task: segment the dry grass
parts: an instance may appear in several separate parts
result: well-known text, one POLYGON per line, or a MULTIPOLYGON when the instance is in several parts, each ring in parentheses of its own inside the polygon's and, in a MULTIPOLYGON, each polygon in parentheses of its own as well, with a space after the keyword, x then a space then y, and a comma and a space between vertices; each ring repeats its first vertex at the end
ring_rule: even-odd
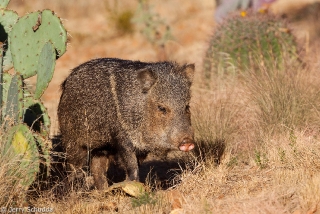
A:
POLYGON ((271 134, 276 131, 300 129, 306 127, 319 127, 319 118, 317 118, 317 113, 320 107, 320 103, 317 98, 319 95, 318 80, 314 78, 315 73, 311 73, 310 68, 304 68, 302 66, 293 66, 289 63, 283 69, 270 69, 260 68, 259 72, 255 71, 251 71, 249 75, 244 77, 251 83, 247 85, 252 100, 256 107, 255 111, 259 120, 260 125, 265 131, 269 130, 271 134))
MULTIPOLYGON (((289 64, 281 69, 277 68, 267 70, 262 67, 258 70, 247 72, 241 76, 213 77, 208 83, 201 78, 201 59, 206 43, 191 43, 187 46, 172 52, 172 58, 180 60, 196 59, 198 73, 193 87, 192 120, 198 147, 193 155, 200 155, 201 158, 191 157, 186 167, 181 165, 181 170, 172 173, 168 190, 157 187, 157 179, 162 180, 160 174, 152 175, 147 179, 147 185, 152 191, 137 199, 132 198, 122 192, 104 193, 96 191, 72 191, 70 195, 55 199, 51 190, 42 192, 40 196, 29 198, 29 202, 36 207, 53 207, 55 213, 168 213, 174 210, 179 213, 320 213, 320 142, 318 137, 320 133, 320 99, 318 98, 320 81, 319 64, 311 63, 304 67, 293 67, 289 64)), ((83 2, 73 10, 75 1, 51 1, 47 4, 34 0, 36 6, 32 6, 32 10, 45 7, 52 8, 61 16, 70 19, 65 23, 73 32, 71 55, 67 55, 59 69, 72 68, 76 64, 91 57, 103 55, 112 56, 117 53, 121 57, 129 57, 156 60, 156 54, 148 49, 153 47, 145 45, 145 41, 135 34, 131 35, 133 39, 117 33, 115 29, 108 30, 104 25, 98 25, 100 18, 82 31, 76 29, 72 19, 86 20, 78 15, 88 13, 87 8, 91 8, 95 13, 101 12, 108 23, 108 15, 102 1, 83 2), (122 51, 116 52, 90 48, 95 42, 115 46, 122 51), (89 31, 100 29, 95 35, 98 40, 90 39, 89 31), (140 55, 125 46, 133 46, 133 49, 142 49, 140 55), (104 43, 103 36, 111 40, 110 43, 104 43), (76 52, 90 52, 87 57, 76 52), (120 37, 112 39, 116 34, 120 37), (125 42, 119 42, 121 38, 125 42)), ((0 159, 0 190, 4 195, 0 200, 0 206, 24 206, 24 198, 20 197, 27 192, 17 185, 12 185, 13 178, 6 173, 15 161, 1 154, 0 159)), ((17 1, 9 3, 22 14, 31 9, 31 1, 17 1)), ((187 3, 182 7, 195 16, 202 8, 187 3)), ((177 19, 170 11, 167 21, 174 26, 177 19)), ((173 30, 178 40, 191 40, 182 35, 173 30)), ((319 61, 318 55, 313 55, 308 62, 319 61)), ((184 14, 184 18, 189 18, 189 14, 184 14)), ((194 40, 201 38, 192 35, 194 40)), ((164 9, 156 11, 162 14, 164 9)), ((166 174, 166 169, 161 171, 166 174)), ((53 91, 57 91, 57 85, 53 91)))

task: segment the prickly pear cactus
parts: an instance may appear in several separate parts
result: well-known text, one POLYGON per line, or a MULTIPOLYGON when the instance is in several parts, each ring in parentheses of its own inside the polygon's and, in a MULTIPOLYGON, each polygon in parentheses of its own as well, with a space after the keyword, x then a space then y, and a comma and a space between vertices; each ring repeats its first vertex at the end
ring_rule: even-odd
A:
POLYGON ((0 155, 12 155, 12 159, 17 158, 16 167, 12 173, 19 172, 16 176, 16 181, 27 189, 36 178, 37 175, 44 178, 48 175, 50 163, 50 145, 48 142, 50 127, 50 119, 47 111, 40 99, 52 78, 56 61, 66 50, 67 34, 59 18, 51 10, 45 10, 31 13, 19 18, 16 13, 5 9, 10 0, 0 0, 0 41, 2 44, 0 48, 0 77, 1 121, 6 133, 2 138, 0 142, 5 142, 5 150, 0 152, 0 155), (25 84, 25 79, 37 74, 36 88, 34 92, 29 91, 25 84), (13 67, 15 72, 8 73, 4 73, 13 67))
POLYGON ((11 176, 13 173, 18 179, 13 182, 19 182, 23 186, 28 187, 34 180, 36 176, 39 171, 39 166, 40 162, 38 149, 37 144, 34 137, 32 132, 30 131, 29 127, 23 124, 18 125, 13 127, 7 132, 6 139, 6 145, 4 150, 6 157, 10 157, 10 159, 16 160, 14 166, 12 166, 12 171, 10 172, 11 176))
POLYGON ((20 75, 14 75, 10 80, 10 84, 6 84, 9 86, 8 91, 6 98, 7 98, 5 110, 5 114, 8 118, 13 119, 13 124, 16 125, 20 121, 22 120, 23 112, 23 91, 22 86, 23 88, 23 83, 22 79, 20 75))
POLYGON ((15 25, 10 33, 10 46, 14 67, 17 72, 20 72, 24 79, 33 76, 37 74, 37 70, 39 61, 39 57, 43 48, 47 42, 51 42, 58 54, 57 57, 61 56, 66 50, 67 34, 62 24, 60 19, 50 10, 45 10, 31 13, 23 17, 21 17, 15 25))
POLYGON ((0 3, 0 8, 6 8, 8 4, 10 1, 11 0, 1 0, 0 3))
POLYGON ((0 9, 0 23, 3 27, 4 31, 0 31, 0 40, 4 45, 3 65, 3 70, 6 71, 10 70, 13 66, 11 55, 11 52, 9 46, 8 46, 10 38, 8 36, 12 29, 12 26, 16 23, 18 19, 18 15, 16 12, 8 10, 2 9, 0 9))
POLYGON ((34 98, 39 100, 41 96, 44 92, 47 87, 53 76, 56 58, 56 55, 55 50, 51 42, 47 42, 43 47, 39 57, 39 61, 37 69, 37 76, 36 89, 34 94, 34 98))
MULTIPOLYGON (((3 75, 3 71, 7 71, 12 68, 13 64, 12 63, 11 54, 10 50, 8 46, 8 39, 9 41, 8 35, 11 30, 13 25, 15 24, 18 19, 18 14, 13 11, 3 9, 8 5, 9 1, 9 0, 5 1, 0 1, 0 24, 3 28, 3 30, 0 30, 0 44, 1 48, 0 59, 1 63, 0 64, 0 81, 2 84, 3 75)), ((2 95, 3 93, 2 86, 0 86, 0 108, 3 109, 3 104, 2 95)), ((0 120, 1 121, 2 121, 2 117, 1 115, 0 120)))
POLYGON ((205 79, 210 79, 213 74, 224 75, 230 73, 235 73, 243 71, 247 69, 258 69, 258 67, 262 65, 267 67, 276 66, 274 65, 281 66, 287 60, 298 60, 297 49, 294 37, 290 32, 287 25, 284 21, 267 14, 250 14, 245 17, 235 16, 224 21, 221 25, 217 27, 210 41, 209 47, 207 50, 204 62, 205 79))
POLYGON ((45 137, 49 135, 50 129, 50 124, 51 124, 49 115, 48 114, 47 110, 43 104, 40 100, 35 100, 32 96, 28 95, 30 96, 25 96, 23 104, 24 106, 24 117, 23 122, 25 123, 35 131, 39 133, 41 136, 45 137))

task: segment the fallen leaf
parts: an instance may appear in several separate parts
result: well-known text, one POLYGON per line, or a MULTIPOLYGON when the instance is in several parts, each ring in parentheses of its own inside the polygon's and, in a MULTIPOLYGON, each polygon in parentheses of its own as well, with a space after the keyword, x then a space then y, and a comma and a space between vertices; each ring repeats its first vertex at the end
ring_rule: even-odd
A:
POLYGON ((124 182, 115 183, 111 186, 107 188, 103 191, 105 192, 109 192, 115 189, 119 189, 123 190, 123 191, 131 196, 135 197, 139 197, 141 194, 145 193, 145 188, 144 184, 136 181, 122 181, 124 182))

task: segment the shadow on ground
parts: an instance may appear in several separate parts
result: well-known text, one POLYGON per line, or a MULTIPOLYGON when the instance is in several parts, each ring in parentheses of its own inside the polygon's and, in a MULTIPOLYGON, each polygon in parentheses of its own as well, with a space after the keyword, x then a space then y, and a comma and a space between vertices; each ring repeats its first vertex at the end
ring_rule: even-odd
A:
MULTIPOLYGON (((51 163, 50 176, 43 181, 43 177, 39 176, 39 180, 30 188, 30 192, 33 192, 39 195, 42 192, 49 192, 58 197, 67 195, 71 191, 88 191, 93 189, 92 177, 87 169, 82 169, 80 173, 77 172, 70 180, 70 174, 67 173, 67 165, 65 161, 64 152, 63 148, 61 144, 60 136, 57 136, 52 139, 51 163)), ((177 154, 170 154, 168 158, 164 159, 159 159, 156 157, 148 157, 145 162, 142 163, 139 169, 140 182, 147 184, 154 190, 165 190, 181 182, 179 175, 185 170, 192 170, 194 166, 194 161, 198 161, 200 160, 194 157, 204 157, 204 152, 201 154, 199 146, 203 145, 203 142, 197 145, 193 153, 187 153, 177 152, 177 154)), ((124 181, 126 177, 124 169, 115 161, 110 164, 107 173, 107 177, 109 186, 113 184, 124 181)), ((225 147, 223 142, 218 142, 215 146, 211 147, 214 155, 214 162, 218 165, 225 147)), ((34 197, 36 194, 30 194, 34 197)))
MULTIPOLYGON (((56 195, 60 195, 71 190, 82 189, 89 190, 93 188, 90 184, 86 184, 86 177, 89 181, 90 175, 85 168, 83 169, 81 175, 77 175, 71 179, 74 181, 70 184, 68 180, 67 167, 65 160, 63 147, 61 145, 61 141, 59 136, 57 136, 52 139, 52 152, 51 150, 52 157, 50 177, 41 185, 37 185, 37 189, 41 191, 52 191, 56 195), (67 185, 73 185, 71 187, 67 185)), ((140 182, 147 184, 153 189, 167 189, 180 182, 176 175, 178 175, 189 166, 187 166, 187 161, 183 159, 158 160, 147 158, 147 160, 140 165, 139 172, 140 182)), ((120 165, 115 162, 112 162, 109 167, 107 173, 107 177, 109 185, 123 181, 126 179, 125 171, 120 165)))

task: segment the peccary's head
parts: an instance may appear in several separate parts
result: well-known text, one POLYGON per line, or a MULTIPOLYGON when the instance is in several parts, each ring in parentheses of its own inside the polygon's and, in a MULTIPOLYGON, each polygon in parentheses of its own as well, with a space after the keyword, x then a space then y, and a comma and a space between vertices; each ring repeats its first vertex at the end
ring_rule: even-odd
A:
POLYGON ((139 72, 138 77, 142 87, 142 93, 145 93, 147 97, 146 102, 146 112, 142 128, 142 136, 144 143, 151 144, 153 150, 162 149, 170 150, 174 149, 178 149, 182 151, 189 151, 194 148, 193 135, 193 131, 191 125, 190 112, 190 108, 189 104, 190 100, 190 88, 192 83, 194 72, 194 64, 191 64, 180 66, 174 63, 168 62, 161 62, 152 67, 143 69, 139 72))

